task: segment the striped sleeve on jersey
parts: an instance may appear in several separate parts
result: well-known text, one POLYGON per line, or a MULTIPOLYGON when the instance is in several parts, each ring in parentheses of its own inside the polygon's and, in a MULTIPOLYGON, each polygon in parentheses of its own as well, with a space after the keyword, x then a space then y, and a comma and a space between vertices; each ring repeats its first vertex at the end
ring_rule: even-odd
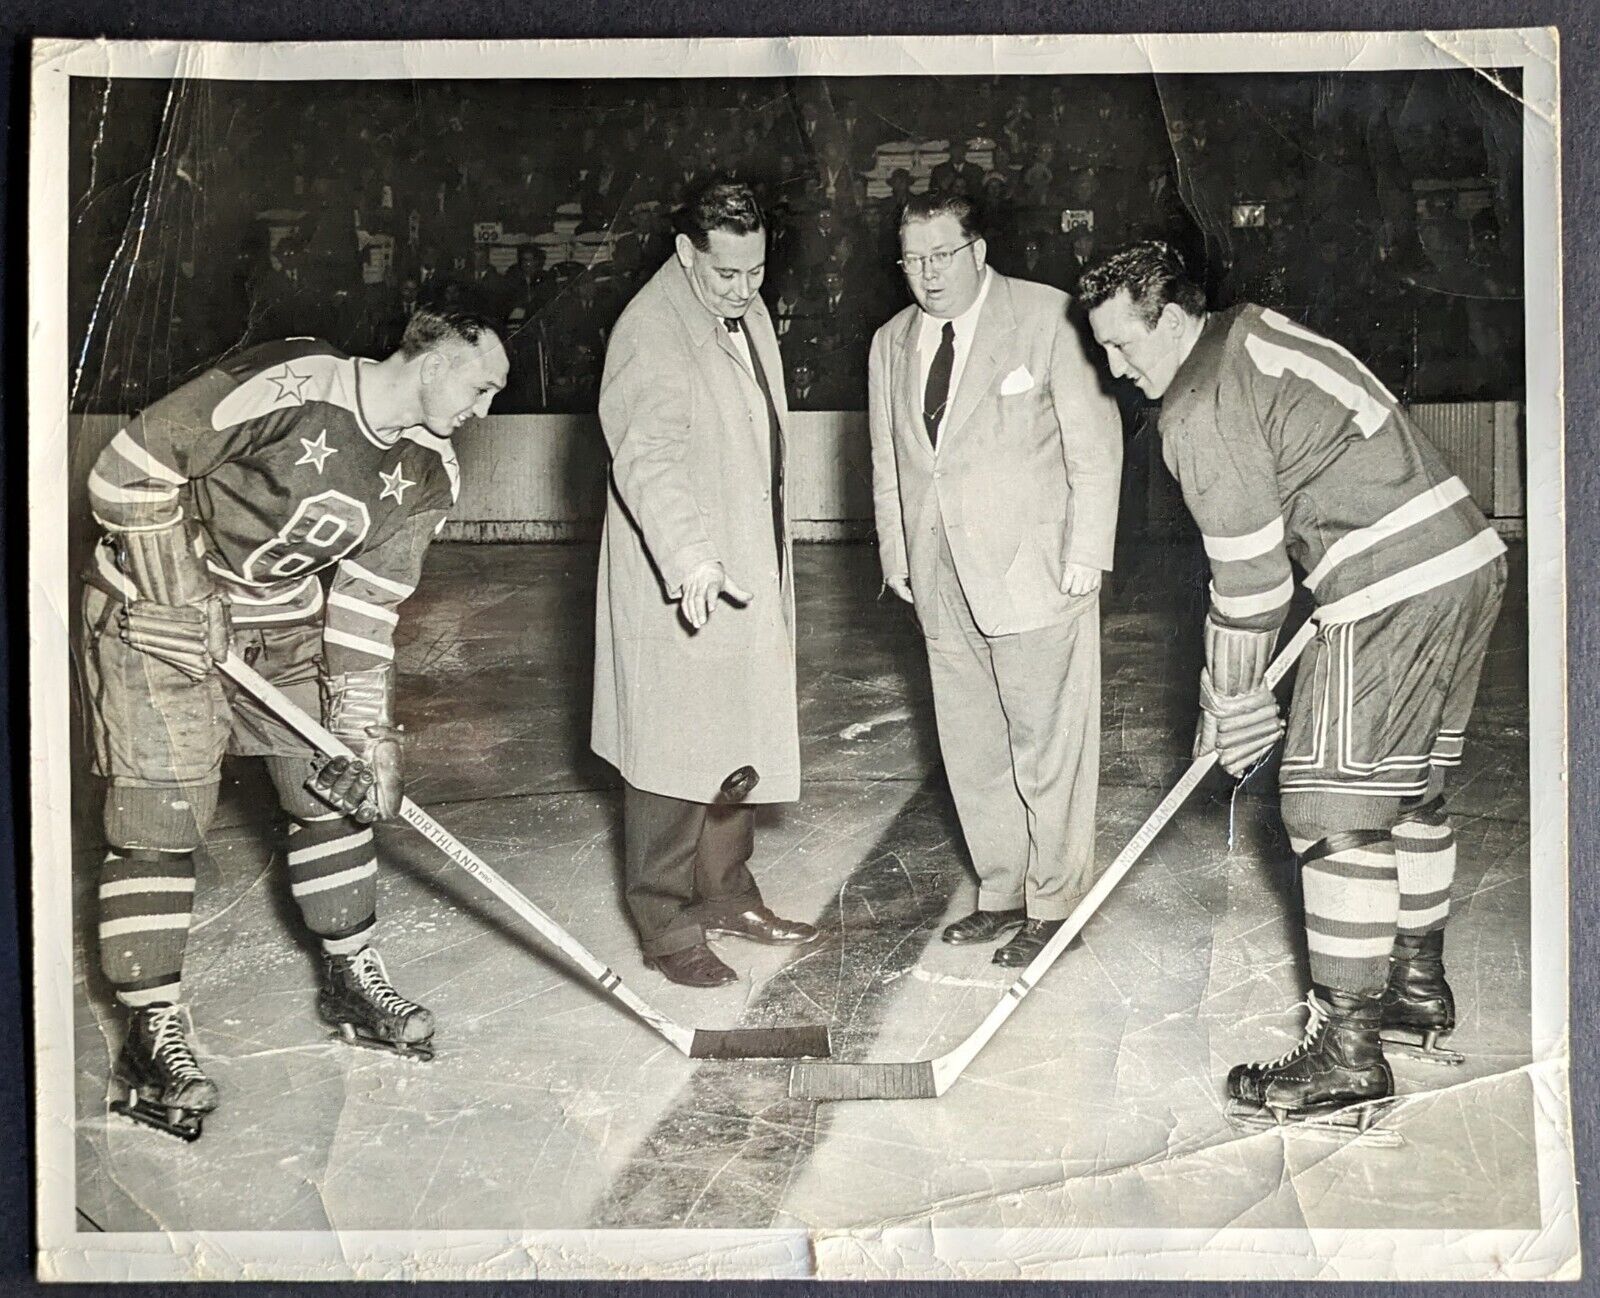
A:
POLYGON ((1187 506, 1200 529, 1211 570, 1210 617, 1220 625, 1250 630, 1273 630, 1285 620, 1293 590, 1293 576, 1287 552, 1275 461, 1245 390, 1225 368, 1218 400, 1184 411, 1176 437, 1162 437, 1170 466, 1179 480, 1187 506))
POLYGON ((188 484, 250 449, 260 437, 269 436, 276 416, 293 411, 310 399, 353 402, 353 397, 332 395, 349 387, 350 362, 318 343, 276 343, 251 349, 227 369, 214 367, 160 399, 121 429, 97 458, 87 479, 92 513, 102 525, 113 528, 157 526, 176 521, 181 511, 180 492, 188 484))
POLYGON ((334 674, 374 669, 394 661, 394 639, 399 607, 415 591, 428 545, 444 513, 430 508, 411 515, 391 538, 338 563, 327 598, 323 637, 328 670, 334 674))
POLYGON ((1246 339, 1246 350, 1256 369, 1264 376, 1280 379, 1291 374, 1318 390, 1326 410, 1324 423, 1352 423, 1364 438, 1370 438, 1398 411, 1398 403, 1382 382, 1347 349, 1273 310, 1262 307, 1258 318, 1260 327, 1252 329, 1246 339))
POLYGON ((148 444, 144 419, 138 417, 116 434, 97 459, 89 474, 88 485, 92 513, 101 524, 113 528, 160 526, 177 521, 180 516, 179 490, 189 479, 174 463, 178 458, 166 446, 154 451, 148 444))
POLYGON ((1285 527, 1280 513, 1249 532, 1229 534, 1220 530, 1228 522, 1212 519, 1212 528, 1203 528, 1202 537, 1212 572, 1210 598, 1214 617, 1224 625, 1271 630, 1284 620, 1293 591, 1293 577, 1285 546, 1285 527))

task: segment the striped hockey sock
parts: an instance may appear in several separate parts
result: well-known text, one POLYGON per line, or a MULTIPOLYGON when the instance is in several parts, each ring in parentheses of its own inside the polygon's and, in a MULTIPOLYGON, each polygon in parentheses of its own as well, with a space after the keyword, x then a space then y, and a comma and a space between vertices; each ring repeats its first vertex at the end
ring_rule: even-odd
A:
POLYGON ((1441 807, 1435 802, 1414 811, 1396 825, 1392 832, 1400 892, 1399 933, 1420 934, 1443 929, 1449 917, 1451 892, 1456 866, 1456 846, 1453 830, 1441 807))
POLYGON ((293 819, 289 829, 287 860, 290 888, 309 929, 323 939, 326 949, 330 940, 342 948, 356 932, 370 928, 375 911, 377 867, 373 829, 334 811, 322 816, 293 819))
POLYGON ((112 850, 104 860, 99 881, 99 937, 102 968, 120 1002, 134 1008, 181 1001, 181 975, 195 889, 195 868, 192 854, 164 852, 150 849, 112 850))
POLYGON ((1322 986, 1376 996, 1388 984, 1389 960, 1400 905, 1394 845, 1387 833, 1375 830, 1353 830, 1331 835, 1314 843, 1295 838, 1291 841, 1301 861, 1311 981, 1322 986))

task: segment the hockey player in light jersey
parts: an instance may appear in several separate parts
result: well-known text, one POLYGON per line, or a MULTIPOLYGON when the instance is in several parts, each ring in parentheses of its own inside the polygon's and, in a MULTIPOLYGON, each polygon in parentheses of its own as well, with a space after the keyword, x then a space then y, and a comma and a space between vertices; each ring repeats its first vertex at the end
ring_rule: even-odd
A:
MULTIPOLYGON (((1212 571, 1196 754, 1216 746, 1222 766, 1238 777, 1264 756, 1284 733, 1274 696, 1261 682, 1293 592, 1293 561, 1316 602, 1317 635, 1299 666, 1279 776, 1282 814, 1301 868, 1311 975, 1310 1018, 1302 1045, 1279 1060, 1235 1066, 1228 1079, 1230 1095, 1250 1112, 1277 1120, 1312 1117, 1391 1096, 1394 1084, 1381 1042, 1386 1039, 1444 1057, 1435 1042, 1456 1025, 1442 955, 1456 847, 1442 799, 1444 770, 1460 763, 1463 736, 1506 581, 1505 547, 1451 471, 1375 377, 1346 350, 1274 311, 1249 303, 1213 314, 1172 248, 1147 241, 1116 253, 1084 274, 1079 294, 1112 370, 1163 403, 1159 423, 1163 455, 1200 529, 1212 571)), ((1372 1110, 1358 1108, 1331 1120, 1364 1125, 1372 1110)))
POLYGON ((99 771, 109 782, 103 818, 109 849, 98 882, 101 966, 132 1021, 114 1073, 128 1095, 116 1110, 192 1140, 219 1096, 193 1056, 181 978, 195 885, 194 858, 216 808, 223 754, 263 755, 290 822, 286 859, 291 892, 324 954, 318 1011, 350 1041, 426 1056, 433 1028, 430 1012, 395 992, 373 947, 376 863, 371 822, 396 814, 401 797, 400 744, 393 717, 395 628, 399 606, 416 587, 425 551, 458 494, 458 469, 450 437, 466 419, 484 415, 507 378, 507 355, 490 324, 478 316, 419 308, 410 318, 398 351, 381 362, 349 357, 315 339, 293 339, 256 347, 211 369, 148 408, 113 437, 88 476, 92 510, 104 530, 86 577, 84 666, 99 771), (230 647, 349 745, 360 760, 316 762, 306 743, 232 686, 215 667, 230 647))

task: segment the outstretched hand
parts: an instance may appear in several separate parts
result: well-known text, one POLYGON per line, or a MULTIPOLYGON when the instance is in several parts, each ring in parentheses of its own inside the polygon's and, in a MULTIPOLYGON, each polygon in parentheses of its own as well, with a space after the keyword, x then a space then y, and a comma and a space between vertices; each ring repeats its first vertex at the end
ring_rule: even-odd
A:
POLYGON ((740 587, 725 570, 720 562, 712 560, 697 565, 685 579, 679 603, 682 616, 694 630, 699 630, 706 624, 715 608, 718 598, 725 597, 741 607, 754 600, 754 595, 740 587))

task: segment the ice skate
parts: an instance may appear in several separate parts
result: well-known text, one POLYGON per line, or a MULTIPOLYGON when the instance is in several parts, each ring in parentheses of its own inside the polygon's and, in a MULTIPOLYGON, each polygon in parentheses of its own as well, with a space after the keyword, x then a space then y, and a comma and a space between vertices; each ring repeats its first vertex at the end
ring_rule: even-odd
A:
POLYGON ((1379 1042, 1380 998, 1315 987, 1305 1002, 1309 1015, 1302 1042, 1279 1059, 1235 1066, 1228 1075, 1229 1119, 1240 1126, 1363 1141, 1370 1144, 1393 1146, 1403 1143, 1399 1134, 1376 1125, 1383 1111, 1394 1103, 1392 1075, 1379 1042))
POLYGON ((324 955, 323 982, 317 999, 320 1017, 338 1029, 340 1037, 349 1044, 423 1060, 432 1060, 433 1017, 427 1009, 401 996, 389 982, 382 961, 374 949, 367 945, 353 956, 324 955))
POLYGON ((159 1005, 137 1010, 130 1021, 128 1033, 112 1074, 114 1085, 126 1091, 125 1098, 112 1100, 111 1111, 186 1141, 196 1141, 202 1133, 204 1115, 217 1108, 218 1089, 199 1066, 187 1036, 193 1030, 186 1008, 180 1005, 159 1005))
POLYGON ((1423 934, 1397 934, 1391 959, 1389 981, 1382 997, 1382 1041, 1386 1047, 1429 1062, 1444 1065, 1464 1065, 1466 1056, 1440 1045, 1440 1039, 1450 1034, 1457 1024, 1453 994, 1445 976, 1442 954, 1444 932, 1440 930, 1423 934))

